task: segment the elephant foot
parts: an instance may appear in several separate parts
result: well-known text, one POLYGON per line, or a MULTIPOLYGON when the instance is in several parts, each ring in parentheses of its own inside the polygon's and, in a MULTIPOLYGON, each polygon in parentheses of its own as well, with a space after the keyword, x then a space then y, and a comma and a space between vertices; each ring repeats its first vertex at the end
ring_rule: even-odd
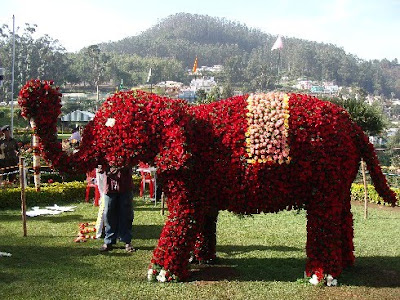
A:
POLYGON ((190 265, 191 264, 208 265, 214 265, 218 263, 219 262, 219 258, 215 256, 215 257, 210 258, 206 259, 199 259, 194 256, 191 256, 189 260, 190 265))
POLYGON ((337 286, 338 282, 333 276, 329 274, 324 274, 321 278, 320 274, 313 274, 309 280, 310 283, 314 285, 317 285, 323 282, 328 286, 337 286))
POLYGON ((149 282, 156 282, 154 281, 163 282, 180 282, 179 277, 173 274, 169 271, 165 269, 158 265, 153 265, 153 266, 149 268, 147 274, 147 278, 149 282))

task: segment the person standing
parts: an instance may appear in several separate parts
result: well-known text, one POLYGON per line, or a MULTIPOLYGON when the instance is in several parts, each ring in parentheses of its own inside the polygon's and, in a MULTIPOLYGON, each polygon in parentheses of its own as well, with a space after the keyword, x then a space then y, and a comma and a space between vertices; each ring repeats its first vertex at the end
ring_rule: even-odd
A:
MULTIPOLYGON (((3 136, 0 140, 0 168, 5 169, 1 172, 5 173, 16 172, 18 165, 18 145, 17 141, 11 137, 10 125, 4 125, 1 129, 3 136)), ((13 183, 16 179, 16 175, 17 174, 13 173, 8 175, 8 180, 13 183)), ((3 175, 3 180, 7 178, 7 175, 3 175)))
POLYGON ((81 137, 79 129, 79 127, 75 127, 77 128, 72 129, 72 133, 69 139, 68 139, 71 145, 72 144, 78 146, 80 146, 79 145, 81 141, 81 137))
POLYGON ((105 232, 104 243, 99 250, 102 252, 110 251, 116 243, 118 239, 124 243, 126 252, 134 252, 135 250, 132 246, 131 242, 132 238, 132 225, 134 217, 133 204, 133 190, 132 167, 115 168, 111 167, 98 166, 98 170, 100 174, 105 174, 106 181, 103 188, 104 198, 104 220, 105 232))

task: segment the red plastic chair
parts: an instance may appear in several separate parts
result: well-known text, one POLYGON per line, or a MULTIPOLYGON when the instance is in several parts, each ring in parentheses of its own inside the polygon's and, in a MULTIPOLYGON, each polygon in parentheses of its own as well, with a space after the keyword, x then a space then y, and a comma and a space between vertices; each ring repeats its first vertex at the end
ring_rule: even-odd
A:
POLYGON ((90 190, 92 188, 94 188, 94 204, 95 206, 99 206, 99 204, 100 194, 99 189, 96 183, 96 171, 95 169, 91 171, 86 173, 87 178, 86 179, 87 182, 85 200, 87 202, 89 202, 90 190))
MULTIPOLYGON (((155 180, 150 171, 142 170, 140 171, 141 175, 140 193, 140 197, 142 197, 144 196, 144 192, 146 188, 146 184, 148 185, 149 189, 150 198, 154 198, 155 182, 155 180)), ((144 168, 148 167, 148 165, 141 163, 139 165, 140 168, 144 168)))

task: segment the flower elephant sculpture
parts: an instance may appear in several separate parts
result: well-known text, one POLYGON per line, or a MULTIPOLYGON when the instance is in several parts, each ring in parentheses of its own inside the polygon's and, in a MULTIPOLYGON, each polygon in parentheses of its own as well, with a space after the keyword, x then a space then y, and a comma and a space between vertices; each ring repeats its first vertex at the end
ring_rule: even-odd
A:
POLYGON ((216 226, 218 211, 223 210, 244 214, 275 212, 286 209, 307 209, 306 274, 318 282, 326 278, 337 278, 344 268, 354 264, 353 223, 350 207, 350 187, 358 172, 360 159, 365 161, 376 189, 381 197, 388 203, 395 205, 397 196, 388 186, 380 167, 373 147, 364 133, 352 120, 345 110, 329 102, 322 101, 313 96, 275 92, 237 96, 210 104, 192 105, 183 100, 175 100, 140 91, 119 92, 109 97, 97 112, 93 120, 85 127, 78 152, 71 154, 64 153, 56 139, 56 124, 60 111, 61 94, 51 81, 30 80, 20 91, 19 98, 23 116, 36 122, 34 130, 40 139, 40 149, 43 156, 62 172, 86 172, 103 163, 115 166, 137 165, 140 161, 157 166, 157 175, 162 184, 166 196, 169 213, 153 255, 148 272, 148 278, 160 281, 175 281, 187 279, 189 275, 188 266, 191 255, 199 262, 212 262, 216 257, 216 226))

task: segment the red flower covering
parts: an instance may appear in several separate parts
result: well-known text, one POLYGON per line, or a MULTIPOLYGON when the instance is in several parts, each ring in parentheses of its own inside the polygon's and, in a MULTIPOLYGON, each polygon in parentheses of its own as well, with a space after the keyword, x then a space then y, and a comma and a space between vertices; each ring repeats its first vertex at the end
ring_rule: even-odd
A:
POLYGON ((215 225, 219 209, 244 214, 251 214, 263 212, 277 212, 284 209, 307 208, 307 258, 306 271, 309 276, 314 274, 319 280, 327 274, 337 277, 344 267, 354 264, 354 255, 352 217, 350 210, 350 187, 357 173, 361 156, 367 162, 370 173, 380 195, 388 202, 394 204, 397 196, 387 187, 386 180, 379 167, 375 152, 367 137, 342 108, 308 95, 276 93, 234 97, 207 105, 192 106, 182 100, 174 100, 140 91, 119 92, 107 99, 92 121, 85 127, 79 151, 69 156, 61 151, 55 137, 60 97, 57 88, 45 81, 30 81, 21 89, 19 101, 25 117, 35 119, 38 133, 41 139, 41 150, 46 159, 50 159, 55 167, 65 172, 84 172, 104 162, 114 166, 135 165, 141 161, 157 166, 159 179, 167 196, 169 215, 152 258, 148 278, 163 281, 185 280, 189 274, 187 266, 191 253, 200 263, 216 259, 215 225), (276 150, 262 157, 255 150, 269 149, 270 142, 276 150), (279 118, 272 121, 268 119, 278 114, 279 118), (271 112, 275 106, 279 111, 271 112))

